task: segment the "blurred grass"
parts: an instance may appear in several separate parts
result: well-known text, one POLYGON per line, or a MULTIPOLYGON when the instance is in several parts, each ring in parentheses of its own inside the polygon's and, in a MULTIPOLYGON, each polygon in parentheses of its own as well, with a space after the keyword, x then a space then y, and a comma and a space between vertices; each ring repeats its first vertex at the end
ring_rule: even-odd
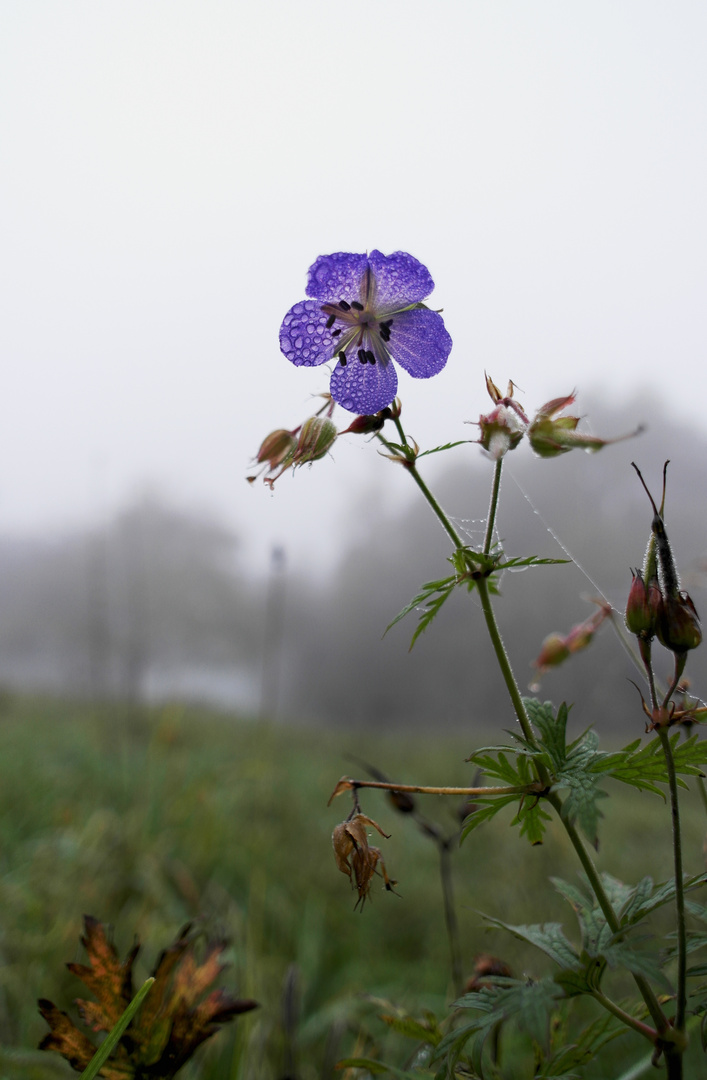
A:
MULTIPOLYGON (((333 860, 330 830, 350 812, 347 795, 325 806, 338 777, 356 771, 344 755, 353 752, 402 782, 471 785, 474 775, 463 759, 486 738, 477 730, 468 741, 436 734, 409 736, 283 728, 177 706, 146 710, 17 699, 6 702, 0 721, 0 1043, 0 1075, 39 1079, 74 1074, 51 1056, 32 1051, 47 1029, 36 1011, 36 998, 48 997, 66 1010, 83 987, 66 971, 65 961, 81 958, 81 916, 86 912, 114 925, 118 950, 127 952, 136 934, 144 944, 135 975, 139 984, 184 922, 198 919, 209 931, 229 936, 231 968, 223 982, 242 996, 255 998, 263 1006, 211 1041, 181 1075, 209 1080, 282 1075, 284 1044, 281 1005, 283 981, 294 964, 301 993, 297 1040, 299 1074, 306 1080, 326 1074, 325 1061, 366 1046, 365 1030, 382 1039, 381 1026, 358 994, 389 997, 415 1011, 430 1007, 442 1015, 453 996, 439 886, 437 849, 376 792, 361 792, 362 808, 393 836, 379 842, 402 899, 376 889, 363 914, 353 910, 355 897, 333 860)), ((547 886, 548 875, 576 879, 576 863, 563 832, 552 824, 546 844, 532 849, 509 825, 509 812, 473 834, 453 861, 465 969, 471 971, 474 954, 490 951, 507 959, 516 973, 543 974, 543 957, 496 932, 486 932, 478 910, 514 923, 560 920, 576 938, 572 912, 547 886)), ((621 788, 602 804, 609 821, 602 832, 599 867, 628 882, 647 874, 663 881, 671 870, 669 811, 658 798, 621 788)), ((704 816, 692 791, 683 800, 686 869, 694 874, 703 866, 704 816)), ((455 803, 429 796, 420 807, 453 831, 455 803)), ((634 1059, 644 1048, 633 1043, 634 1059)))

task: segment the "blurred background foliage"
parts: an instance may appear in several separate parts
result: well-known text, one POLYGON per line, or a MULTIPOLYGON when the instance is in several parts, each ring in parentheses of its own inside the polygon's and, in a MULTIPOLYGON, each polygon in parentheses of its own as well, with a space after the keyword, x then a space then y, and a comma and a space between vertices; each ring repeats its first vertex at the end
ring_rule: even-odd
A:
MULTIPOLYGON (((225 987, 262 1005, 202 1048, 182 1075, 206 1080, 286 1076, 288 1060, 302 1078, 329 1077, 335 1060, 359 1046, 378 1053, 384 1044, 393 1061, 401 1062, 412 1047, 384 1029, 366 995, 387 998, 419 1015, 427 1007, 444 1016, 453 995, 438 876, 438 851, 406 817, 396 814, 381 792, 362 792, 362 807, 393 835, 379 842, 401 897, 389 895, 378 882, 363 914, 353 910, 355 895, 333 861, 330 831, 351 809, 347 797, 325 806, 337 777, 353 770, 347 753, 362 754, 401 782, 469 784, 472 780, 465 756, 493 732, 480 730, 464 738, 431 731, 399 735, 296 729, 171 705, 151 709, 6 699, 0 730, 0 906, 3 913, 0 943, 0 1030, 2 1075, 44 1077, 72 1074, 49 1055, 30 1053, 46 1030, 36 1010, 36 997, 48 997, 75 1016, 71 1003, 82 987, 65 968, 66 961, 83 959, 79 938, 83 912, 111 923, 122 956, 138 937, 144 944, 136 969, 137 984, 150 973, 159 953, 187 921, 230 939, 225 987)), ((489 951, 506 959, 516 973, 545 974, 545 958, 496 931, 485 931, 479 910, 515 923, 560 919, 576 939, 573 914, 545 885, 549 873, 576 880, 576 867, 564 833, 552 826, 546 845, 532 848, 508 827, 512 814, 504 813, 472 836, 452 860, 464 969, 470 975, 475 955, 489 951)), ((628 881, 649 872, 662 881, 670 871, 669 814, 659 798, 620 790, 604 808, 613 815, 599 851, 600 867, 628 881)), ((685 799, 685 849, 690 870, 700 865, 704 825, 696 794, 685 799)), ((420 807, 452 834, 458 825, 459 800, 426 798, 420 807)), ((643 1051, 629 1036, 621 1044, 630 1061, 643 1051)), ((642 729, 641 716, 634 710, 636 732, 642 729)))

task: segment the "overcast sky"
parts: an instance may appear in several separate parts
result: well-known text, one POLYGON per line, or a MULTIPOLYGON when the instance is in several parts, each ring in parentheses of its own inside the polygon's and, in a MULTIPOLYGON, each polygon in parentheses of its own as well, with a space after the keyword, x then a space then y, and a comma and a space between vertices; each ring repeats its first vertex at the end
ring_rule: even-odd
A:
POLYGON ((337 548, 341 515, 377 473, 383 485, 404 487, 397 472, 360 441, 339 444, 333 459, 280 482, 274 495, 244 482, 250 458, 269 429, 298 424, 311 409, 310 395, 328 388, 326 369, 293 369, 278 350, 278 329, 285 311, 304 295, 307 268, 320 253, 406 250, 428 265, 454 346, 445 372, 428 382, 399 377, 407 429, 424 445, 473 435, 463 424, 488 408, 482 373, 522 386, 528 408, 577 387, 626 403, 626 429, 636 424, 631 395, 650 386, 674 408, 704 413, 707 385, 707 7, 703 0, 669 5, 648 0, 517 0, 362 0, 346 6, 329 1, 96 0, 0 0, 0 353, 2 368, 0 532, 59 528, 105 515, 147 483, 185 504, 212 508, 235 526, 259 566, 274 542, 285 541, 295 563, 337 548))

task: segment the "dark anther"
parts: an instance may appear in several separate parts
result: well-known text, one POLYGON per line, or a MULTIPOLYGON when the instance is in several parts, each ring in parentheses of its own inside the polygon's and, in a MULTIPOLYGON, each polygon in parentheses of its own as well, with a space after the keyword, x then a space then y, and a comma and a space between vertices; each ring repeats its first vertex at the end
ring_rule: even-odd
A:
POLYGON ((358 349, 358 358, 361 363, 365 364, 368 360, 366 350, 362 349, 358 349))
POLYGON ((381 324, 379 328, 380 337, 383 341, 387 343, 390 339, 390 332, 389 328, 385 325, 381 324))
POLYGON ((350 309, 350 305, 343 299, 339 301, 339 305, 340 309, 344 311, 349 311, 350 309))
POLYGON ((370 364, 375 364, 376 361, 374 353, 371 351, 367 351, 366 356, 367 354, 367 359, 370 364))
POLYGON ((347 361, 346 356, 344 351, 338 353, 338 357, 340 361, 342 366, 346 366, 347 361))
POLYGON ((331 336, 334 337, 338 337, 342 332, 342 328, 338 328, 335 330, 333 330, 331 336))
POLYGON ((336 318, 335 314, 331 314, 327 320, 326 324, 326 328, 330 330, 334 323, 336 318))
POLYGON ((364 309, 362 304, 356 301, 352 301, 351 306, 355 309, 359 311, 363 311, 364 309))

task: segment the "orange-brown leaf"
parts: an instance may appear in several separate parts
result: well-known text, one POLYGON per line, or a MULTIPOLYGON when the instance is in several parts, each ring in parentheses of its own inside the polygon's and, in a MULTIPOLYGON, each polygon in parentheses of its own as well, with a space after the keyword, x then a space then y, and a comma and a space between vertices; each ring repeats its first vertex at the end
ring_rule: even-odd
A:
POLYGON ((68 969, 82 981, 98 1000, 98 1004, 82 1003, 84 1009, 90 1004, 88 1024, 96 1031, 110 1031, 127 1007, 133 997, 132 968, 139 946, 135 945, 124 962, 120 962, 116 948, 108 936, 106 926, 91 916, 84 916, 84 935, 81 940, 87 952, 89 964, 67 963, 68 969))
POLYGON ((96 1052, 96 1048, 91 1042, 73 1023, 67 1014, 59 1009, 50 1001, 46 999, 39 999, 39 1012, 50 1026, 50 1033, 44 1037, 39 1045, 40 1049, 56 1051, 63 1055, 73 1068, 77 1071, 83 1071, 86 1067, 96 1052))

